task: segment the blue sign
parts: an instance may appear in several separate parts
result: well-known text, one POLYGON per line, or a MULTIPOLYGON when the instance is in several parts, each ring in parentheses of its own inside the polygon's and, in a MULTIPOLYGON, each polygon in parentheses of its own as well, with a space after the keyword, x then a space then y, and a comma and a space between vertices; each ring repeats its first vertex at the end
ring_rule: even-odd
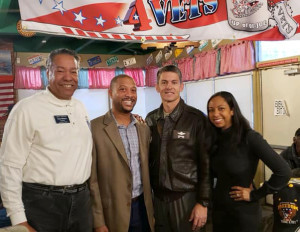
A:
POLYGON ((93 66, 97 64, 102 62, 100 56, 95 56, 97 57, 94 57, 88 60, 87 61, 89 65, 89 66, 93 66))

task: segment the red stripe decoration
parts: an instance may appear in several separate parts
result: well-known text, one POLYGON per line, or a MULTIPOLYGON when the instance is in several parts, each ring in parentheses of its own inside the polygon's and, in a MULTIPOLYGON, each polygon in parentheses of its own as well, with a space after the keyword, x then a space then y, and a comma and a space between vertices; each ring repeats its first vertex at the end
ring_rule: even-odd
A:
POLYGON ((66 34, 74 36, 78 36, 88 38, 102 39, 109 40, 128 41, 136 42, 136 40, 141 41, 141 39, 145 39, 146 40, 142 42, 159 41, 171 42, 174 41, 185 41, 188 39, 189 35, 177 36, 151 36, 145 35, 147 36, 136 35, 109 33, 102 33, 98 32, 84 31, 79 29, 67 27, 62 27, 62 29, 66 34))
POLYGON ((0 118, 7 116, 8 105, 9 106, 13 104, 14 104, 14 91, 13 86, 14 88, 13 80, 13 76, 0 76, 0 118))

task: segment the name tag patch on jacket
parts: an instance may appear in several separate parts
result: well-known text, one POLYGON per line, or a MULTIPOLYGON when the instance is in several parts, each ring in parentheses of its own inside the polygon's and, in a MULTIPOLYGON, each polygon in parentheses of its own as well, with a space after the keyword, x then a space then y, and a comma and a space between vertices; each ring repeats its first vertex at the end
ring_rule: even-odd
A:
POLYGON ((70 123, 70 121, 68 115, 55 115, 54 117, 57 124, 66 123, 70 123))
POLYGON ((190 139, 190 132, 186 131, 183 131, 173 130, 173 139, 190 139))

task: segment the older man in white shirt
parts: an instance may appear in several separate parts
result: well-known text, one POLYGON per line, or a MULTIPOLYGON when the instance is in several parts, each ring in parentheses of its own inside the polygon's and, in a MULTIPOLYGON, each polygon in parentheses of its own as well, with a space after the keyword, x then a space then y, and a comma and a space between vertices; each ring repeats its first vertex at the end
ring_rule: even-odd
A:
POLYGON ((2 199, 13 225, 21 224, 27 227, 30 231, 60 231, 85 232, 92 231, 92 220, 90 204, 90 194, 86 182, 90 175, 91 169, 91 163, 92 137, 90 132, 88 115, 82 103, 71 97, 78 86, 79 57, 75 52, 67 49, 57 49, 50 53, 47 63, 47 72, 49 80, 49 85, 46 90, 23 100, 16 104, 9 116, 5 128, 0 157, 0 186, 2 199))

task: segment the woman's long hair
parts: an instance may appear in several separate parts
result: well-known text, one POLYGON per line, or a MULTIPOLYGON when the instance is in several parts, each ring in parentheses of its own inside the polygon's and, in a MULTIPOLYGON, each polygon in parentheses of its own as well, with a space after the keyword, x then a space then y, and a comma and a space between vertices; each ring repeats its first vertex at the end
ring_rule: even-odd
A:
MULTIPOLYGON (((243 116, 241 112, 238 104, 236 100, 233 95, 229 92, 225 91, 221 91, 212 95, 209 99, 207 103, 207 112, 209 112, 208 107, 209 104, 211 100, 215 97, 219 96, 223 98, 227 103, 232 111, 233 111, 233 115, 231 119, 232 121, 232 125, 231 127, 233 131, 233 140, 232 142, 237 145, 242 142, 242 141, 245 137, 246 132, 251 129, 251 128, 247 119, 243 116)), ((213 127, 216 128, 210 120, 209 120, 213 127)))

